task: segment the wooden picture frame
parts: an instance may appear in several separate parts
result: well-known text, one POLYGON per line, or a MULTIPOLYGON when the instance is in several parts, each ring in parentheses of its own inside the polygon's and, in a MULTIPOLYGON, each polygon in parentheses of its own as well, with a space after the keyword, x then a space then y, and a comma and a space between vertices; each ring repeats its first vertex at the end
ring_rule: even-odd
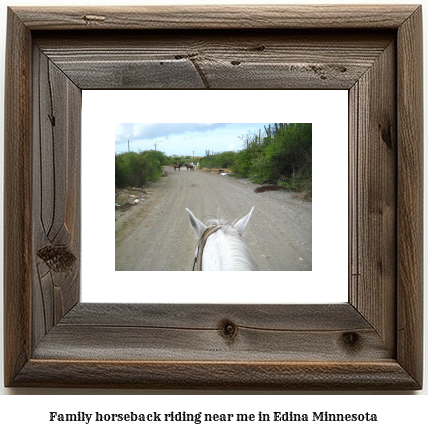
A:
POLYGON ((422 23, 421 6, 291 6, 123 7, 9 8, 7 33, 5 147, 5 386, 201 389, 318 389, 413 390, 422 388, 422 224, 423 218, 422 23), (80 302, 80 125, 82 89, 119 89, 347 89, 349 93, 349 302, 335 305, 258 305, 86 304, 80 302))

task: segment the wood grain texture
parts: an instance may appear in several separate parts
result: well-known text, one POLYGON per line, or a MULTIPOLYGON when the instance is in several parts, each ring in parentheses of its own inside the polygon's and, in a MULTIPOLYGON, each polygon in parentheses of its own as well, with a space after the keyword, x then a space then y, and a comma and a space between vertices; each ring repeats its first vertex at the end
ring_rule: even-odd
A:
POLYGON ((79 387, 165 389, 189 389, 256 390, 392 390, 396 389, 411 390, 419 387, 403 368, 395 361, 375 361, 356 364, 352 363, 340 363, 320 362, 316 363, 300 362, 217 362, 161 362, 108 361, 98 360, 90 361, 66 360, 31 360, 15 379, 15 386, 62 387, 79 387))
POLYGON ((395 348, 396 310, 395 294, 396 288, 396 204, 397 141, 396 108, 395 42, 391 42, 374 64, 358 81, 350 93, 350 128, 356 132, 350 138, 350 175, 352 188, 350 213, 351 217, 350 233, 351 256, 351 276, 350 303, 372 324, 384 341, 385 345, 391 348, 395 348))
POLYGON ((34 279, 33 300, 33 309, 44 314, 33 317, 33 347, 37 344, 64 316, 79 300, 80 278, 80 270, 78 258, 80 254, 80 152, 81 92, 51 61, 34 46, 33 55, 33 93, 34 97, 33 116, 33 180, 32 201, 33 224, 32 228, 33 248, 36 253, 33 258, 34 279))
POLYGON ((416 9, 415 5, 292 5, 272 5, 268 6, 256 5, 235 6, 221 5, 204 6, 123 7, 49 7, 45 8, 13 7, 15 12, 26 26, 33 30, 54 30, 103 29, 228 29, 232 28, 239 29, 307 29, 354 28, 397 29, 416 9))
POLYGON ((9 383, 23 367, 30 356, 31 334, 30 330, 31 294, 32 279, 31 272, 31 216, 29 212, 31 208, 31 152, 28 146, 31 136, 31 106, 30 101, 31 87, 31 40, 29 31, 14 14, 9 11, 7 29, 7 45, 14 44, 14 50, 6 50, 5 88, 5 117, 4 174, 5 183, 4 194, 4 253, 4 286, 5 290, 4 301, 5 341, 4 345, 5 359, 4 368, 5 382, 9 383))
POLYGON ((273 305, 138 305, 80 304, 39 344, 33 355, 37 359, 173 361, 245 361, 249 362, 284 361, 338 361, 351 362, 364 361, 374 358, 378 360, 394 358, 394 353, 385 346, 378 333, 348 304, 328 306, 318 305, 283 306, 273 305), (227 332, 227 326, 234 329, 233 335, 227 332))
POLYGON ((358 32, 276 31, 247 33, 230 31, 156 32, 122 33, 119 38, 117 32, 104 34, 99 39, 83 31, 80 38, 63 37, 56 32, 35 38, 35 44, 77 85, 83 89, 109 88, 114 89, 258 89, 349 89, 372 65, 394 38, 394 34, 388 30, 383 33, 358 32))
POLYGON ((27 386, 264 389, 417 389, 422 387, 422 95, 421 10, 416 6, 389 6, 140 8, 19 8, 9 9, 6 76, 5 233, 5 380, 6 386, 27 386), (80 126, 81 90, 88 88, 266 89, 285 88, 349 89, 350 202, 349 303, 334 305, 110 305, 79 303, 80 211, 80 126))
POLYGON ((422 384, 423 356, 422 340, 423 320, 423 162, 423 76, 422 53, 422 8, 420 8, 401 27, 398 33, 398 47, 400 48, 398 58, 398 135, 400 146, 398 152, 398 253, 397 261, 398 267, 397 298, 399 306, 397 322, 397 358, 402 365, 418 381, 422 384))

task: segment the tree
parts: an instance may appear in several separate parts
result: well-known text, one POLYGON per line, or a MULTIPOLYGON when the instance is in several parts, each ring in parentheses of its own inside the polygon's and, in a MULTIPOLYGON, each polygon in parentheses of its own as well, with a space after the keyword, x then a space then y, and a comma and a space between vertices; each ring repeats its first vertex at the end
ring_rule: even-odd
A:
POLYGON ((115 182, 116 188, 135 187, 141 187, 145 185, 149 182, 157 181, 162 175, 162 166, 167 163, 167 158, 162 152, 151 150, 137 153, 135 152, 128 152, 120 154, 116 154, 115 159, 115 182))

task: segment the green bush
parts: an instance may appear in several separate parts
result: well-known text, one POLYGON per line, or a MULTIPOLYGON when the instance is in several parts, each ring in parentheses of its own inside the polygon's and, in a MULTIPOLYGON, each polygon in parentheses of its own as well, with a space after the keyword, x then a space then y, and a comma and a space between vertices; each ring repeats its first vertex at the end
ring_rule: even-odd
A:
POLYGON ((280 178, 277 182, 277 184, 287 190, 299 192, 305 191, 311 195, 312 193, 312 178, 311 174, 307 175, 298 174, 298 175, 288 179, 284 177, 280 178))
POLYGON ((244 149, 236 154, 233 171, 258 183, 273 183, 292 190, 307 189, 311 186, 312 160, 312 124, 284 124, 270 124, 265 128, 265 132, 246 136, 242 138, 244 142, 244 149))
POLYGON ((235 176, 248 178, 257 183, 272 183, 294 191, 311 191, 312 175, 312 123, 276 123, 265 126, 265 131, 246 135, 241 137, 244 143, 244 148, 237 152, 213 153, 207 150, 205 157, 200 160, 200 167, 213 168, 231 168, 235 176))
POLYGON ((134 152, 128 152, 115 155, 115 184, 116 188, 136 187, 141 187, 147 185, 148 182, 154 182, 162 176, 162 168, 167 162, 167 158, 162 152, 150 150, 138 153, 134 152))
POLYGON ((248 178, 257 183, 272 183, 293 191, 305 191, 311 194, 312 188, 312 123, 276 123, 267 125, 264 132, 250 133, 240 138, 244 143, 243 149, 237 152, 230 151, 219 153, 205 151, 205 157, 192 159, 189 155, 184 158, 172 157, 166 157, 161 151, 144 151, 139 153, 131 152, 116 155, 115 168, 116 188, 133 187, 140 187, 156 180, 161 176, 163 165, 174 165, 178 162, 182 165, 191 161, 199 161, 199 168, 230 168, 236 177, 243 177, 248 178))
POLYGON ((236 153, 232 151, 228 151, 220 153, 210 153, 210 151, 206 151, 205 157, 201 158, 199 162, 201 168, 229 168, 233 166, 236 157, 236 153))

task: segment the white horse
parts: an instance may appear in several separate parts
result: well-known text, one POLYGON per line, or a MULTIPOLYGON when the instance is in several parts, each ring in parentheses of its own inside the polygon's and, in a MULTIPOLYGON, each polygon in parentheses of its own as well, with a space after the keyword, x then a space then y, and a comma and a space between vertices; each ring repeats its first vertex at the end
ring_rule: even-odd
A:
POLYGON ((241 238, 246 228, 254 209, 254 206, 247 215, 234 224, 223 223, 217 220, 211 221, 206 225, 196 218, 190 210, 186 208, 191 226, 199 240, 195 255, 193 269, 195 271, 258 271, 259 268, 248 247, 241 238))

